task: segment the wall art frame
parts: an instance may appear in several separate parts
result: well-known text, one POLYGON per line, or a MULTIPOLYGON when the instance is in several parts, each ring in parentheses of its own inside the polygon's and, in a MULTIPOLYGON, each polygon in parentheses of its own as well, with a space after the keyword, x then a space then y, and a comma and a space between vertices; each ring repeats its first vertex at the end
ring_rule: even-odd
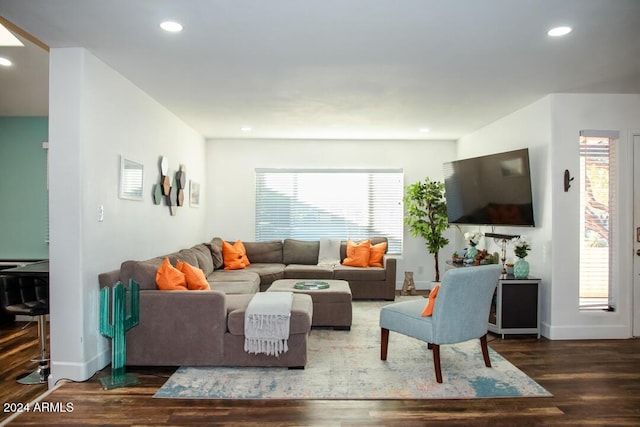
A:
POLYGON ((120 155, 120 169, 119 192, 119 197, 122 199, 128 200, 143 201, 144 174, 144 165, 120 155))
POLYGON ((200 183, 190 180, 190 185, 189 192, 190 190, 190 195, 189 199, 191 208, 192 207, 198 207, 200 204, 200 183))

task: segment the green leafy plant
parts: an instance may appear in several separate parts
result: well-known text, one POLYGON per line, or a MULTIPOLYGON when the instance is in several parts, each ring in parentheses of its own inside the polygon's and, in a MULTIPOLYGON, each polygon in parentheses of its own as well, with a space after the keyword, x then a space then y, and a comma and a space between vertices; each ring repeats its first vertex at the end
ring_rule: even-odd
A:
POLYGON ((419 181, 407 186, 404 198, 405 208, 405 215, 404 222, 408 225, 410 233, 415 237, 421 237, 425 239, 428 252, 434 255, 435 265, 435 281, 440 281, 438 251, 450 242, 442 233, 449 227, 446 209, 446 200, 444 196, 444 183, 437 181, 433 181, 427 178, 423 181, 419 181))

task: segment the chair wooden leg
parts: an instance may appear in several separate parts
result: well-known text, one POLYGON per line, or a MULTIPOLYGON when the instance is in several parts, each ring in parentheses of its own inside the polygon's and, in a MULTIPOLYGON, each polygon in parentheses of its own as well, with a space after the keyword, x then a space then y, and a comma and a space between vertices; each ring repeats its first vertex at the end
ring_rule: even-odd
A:
POLYGON ((435 344, 431 344, 433 352, 434 367, 436 376, 436 379, 438 383, 442 383, 443 382, 442 377, 440 360, 439 345, 435 344))
POLYGON ((380 354, 381 360, 386 361, 387 359, 388 342, 389 334, 389 330, 384 328, 381 328, 381 352, 380 354))
POLYGON ((491 362, 489 357, 487 341, 487 336, 486 334, 481 337, 480 338, 482 352, 484 360, 486 367, 491 367, 491 362))
POLYGON ((431 350, 433 349, 433 344, 429 343, 428 342, 427 347, 430 351, 431 350))

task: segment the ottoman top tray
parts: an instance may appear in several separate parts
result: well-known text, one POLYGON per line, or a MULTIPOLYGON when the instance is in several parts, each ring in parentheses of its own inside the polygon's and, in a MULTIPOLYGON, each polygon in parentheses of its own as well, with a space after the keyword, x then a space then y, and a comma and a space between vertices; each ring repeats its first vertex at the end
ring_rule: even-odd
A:
POLYGON ((266 292, 283 291, 298 293, 305 293, 311 295, 313 300, 314 304, 320 303, 351 302, 352 297, 350 287, 348 281, 329 279, 277 279, 271 285, 266 292), (328 284, 329 288, 319 289, 315 288, 307 289, 299 289, 294 286, 300 282, 324 282, 328 284))
POLYGON ((294 284, 294 289, 305 290, 313 290, 328 289, 330 286, 328 282, 324 281, 310 280, 300 281, 294 284))

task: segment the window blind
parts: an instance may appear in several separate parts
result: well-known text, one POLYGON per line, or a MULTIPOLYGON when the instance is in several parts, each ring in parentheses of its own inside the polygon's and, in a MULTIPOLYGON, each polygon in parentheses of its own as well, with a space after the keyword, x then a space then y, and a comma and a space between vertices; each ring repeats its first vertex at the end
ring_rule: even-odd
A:
POLYGON ((377 236, 388 237, 388 254, 400 254, 402 250, 403 222, 403 171, 398 169, 255 169, 256 185, 256 207, 255 234, 258 241, 291 238, 303 240, 316 240, 322 238, 333 238, 357 240, 377 236))
POLYGON ((617 269, 617 231, 614 227, 617 223, 617 147, 618 131, 585 130, 580 132, 580 146, 581 170, 580 176, 581 198, 580 287, 580 309, 604 309, 614 312, 616 305, 616 282, 615 273, 617 269))

